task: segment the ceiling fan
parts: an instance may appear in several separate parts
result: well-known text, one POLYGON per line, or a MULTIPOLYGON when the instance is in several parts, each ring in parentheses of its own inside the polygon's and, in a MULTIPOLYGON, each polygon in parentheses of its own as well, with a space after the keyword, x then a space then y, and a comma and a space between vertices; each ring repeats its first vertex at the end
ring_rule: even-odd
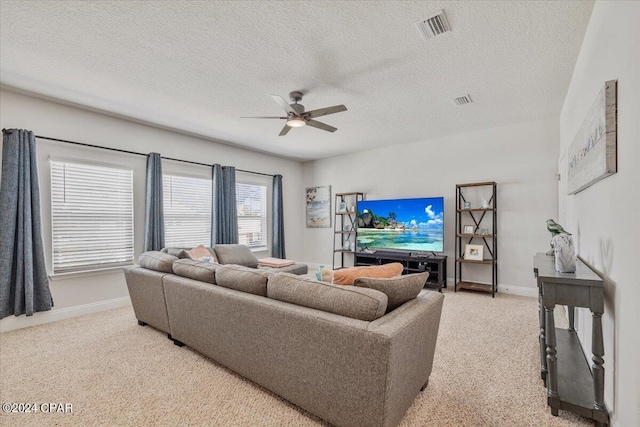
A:
POLYGON ((275 119, 283 119, 288 120, 278 136, 283 136, 287 134, 292 127, 301 127, 307 125, 323 130, 331 132, 335 132, 337 128, 312 119, 319 117, 348 110, 344 105, 338 105, 305 112, 304 105, 297 103, 302 100, 303 93, 295 91, 288 94, 293 104, 287 103, 283 98, 277 95, 270 95, 287 113, 287 117, 269 116, 241 117, 242 118, 275 119))

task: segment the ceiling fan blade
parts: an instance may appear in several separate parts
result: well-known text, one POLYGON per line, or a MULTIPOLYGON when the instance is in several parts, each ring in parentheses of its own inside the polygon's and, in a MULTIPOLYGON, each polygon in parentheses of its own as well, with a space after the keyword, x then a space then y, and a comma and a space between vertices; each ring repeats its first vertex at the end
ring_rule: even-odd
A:
POLYGON ((242 116, 239 118, 247 118, 264 119, 287 119, 287 117, 268 116, 242 116))
POLYGON ((334 132, 338 129, 336 128, 321 122, 319 122, 315 120, 306 120, 306 124, 313 127, 327 131, 332 132, 334 132))
POLYGON ((298 116, 298 114, 283 98, 278 95, 273 95, 272 93, 271 97, 287 112, 295 115, 298 116))
POLYGON ((323 116, 336 113, 345 111, 347 110, 346 106, 342 105, 335 105, 337 106, 328 107, 309 111, 304 113, 304 116, 310 118, 314 118, 323 116))
POLYGON ((285 124, 285 125, 281 131, 279 135, 280 136, 285 136, 290 130, 292 128, 285 124))

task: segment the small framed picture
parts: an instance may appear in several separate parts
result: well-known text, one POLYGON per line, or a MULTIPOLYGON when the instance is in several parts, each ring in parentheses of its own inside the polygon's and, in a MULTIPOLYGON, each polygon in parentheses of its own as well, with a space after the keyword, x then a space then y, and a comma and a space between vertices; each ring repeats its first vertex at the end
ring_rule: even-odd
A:
POLYGON ((474 234, 474 226, 472 225, 464 225, 463 228, 463 234, 474 234))
POLYGON ((347 203, 345 202, 340 202, 338 206, 338 212, 341 213, 346 213, 347 211, 347 203))
POLYGON ((465 246, 464 259, 466 260, 479 261, 483 261, 483 245, 466 244, 465 246))
POLYGON ((464 209, 471 209, 471 203, 469 202, 464 202, 464 209))

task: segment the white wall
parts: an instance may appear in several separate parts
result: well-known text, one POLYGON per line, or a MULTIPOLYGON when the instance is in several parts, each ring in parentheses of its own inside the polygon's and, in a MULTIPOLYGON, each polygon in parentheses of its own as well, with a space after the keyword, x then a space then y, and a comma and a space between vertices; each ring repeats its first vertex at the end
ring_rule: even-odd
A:
MULTIPOLYGON (((525 293, 535 296, 535 282, 532 271, 532 258, 535 253, 548 251, 550 237, 545 222, 548 218, 556 218, 558 210, 557 190, 558 124, 556 119, 545 119, 456 135, 311 162, 304 164, 304 186, 332 185, 332 193, 355 191, 364 192, 367 199, 377 199, 445 196, 445 253, 448 257, 448 277, 453 278, 454 272, 455 185, 460 183, 494 181, 498 183, 498 220, 499 284, 509 287, 530 287, 525 293)), ((304 228, 304 259, 331 266, 333 229, 318 229, 304 228)), ((485 282, 491 282, 490 268, 477 266, 464 266, 472 270, 467 278, 485 282)))
MULTIPOLYGON (((303 226, 302 183, 302 166, 299 162, 246 150, 169 131, 8 91, 3 89, 0 93, 1 127, 6 128, 22 128, 32 130, 38 135, 146 153, 151 151, 160 152, 163 156, 206 163, 218 163, 252 171, 283 175, 284 215, 286 223, 285 230, 287 257, 302 260, 303 250, 299 236, 303 226)), ((31 317, 7 317, 0 322, 0 330, 9 330, 116 306, 127 303, 128 295, 122 269, 97 275, 53 279, 50 284, 55 306, 51 312, 38 313, 31 317)), ((51 272, 51 224, 49 156, 80 158, 127 165, 134 169, 135 247, 136 258, 142 252, 144 231, 144 204, 146 157, 125 154, 38 139, 37 143, 45 251, 48 267, 51 272)), ((163 161, 163 170, 211 176, 206 167, 163 161)), ((238 179, 262 180, 260 176, 238 174, 238 179)))
MULTIPOLYGON (((560 119, 561 154, 567 149, 605 81, 618 79, 618 115, 617 144, 618 173, 604 179, 576 195, 561 194, 561 203, 566 206, 565 227, 574 233, 578 253, 593 267, 601 273, 605 280, 605 313, 603 317, 605 345, 605 399, 614 424, 620 426, 640 426, 640 315, 640 203, 640 2, 596 2, 576 65, 560 119)), ((590 312, 580 309, 576 320, 580 338, 588 355, 591 347, 591 317, 590 312)))

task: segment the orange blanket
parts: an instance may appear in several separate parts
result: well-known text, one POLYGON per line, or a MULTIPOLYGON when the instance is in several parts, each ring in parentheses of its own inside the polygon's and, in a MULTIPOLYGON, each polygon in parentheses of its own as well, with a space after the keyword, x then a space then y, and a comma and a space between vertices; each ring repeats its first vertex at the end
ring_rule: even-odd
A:
POLYGON ((366 266, 346 268, 335 270, 324 270, 322 273, 323 277, 323 281, 341 285, 353 285, 356 278, 364 277, 379 278, 389 278, 398 276, 402 273, 404 268, 401 263, 391 263, 378 266, 366 266))

